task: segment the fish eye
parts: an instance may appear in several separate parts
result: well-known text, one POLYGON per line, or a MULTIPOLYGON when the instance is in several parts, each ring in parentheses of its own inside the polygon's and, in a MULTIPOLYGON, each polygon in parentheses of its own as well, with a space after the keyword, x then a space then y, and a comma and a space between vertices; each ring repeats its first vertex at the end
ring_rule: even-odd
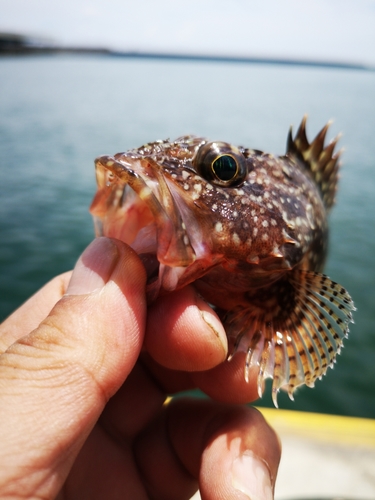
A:
POLYGON ((211 167, 213 171, 217 178, 225 182, 230 181, 235 178, 238 171, 238 165, 236 160, 230 155, 224 154, 215 159, 212 163, 211 167))
POLYGON ((221 186, 237 186, 245 180, 247 173, 246 159, 237 148, 227 143, 221 142, 210 142, 202 145, 198 150, 193 160, 193 164, 200 175, 207 180, 221 186))

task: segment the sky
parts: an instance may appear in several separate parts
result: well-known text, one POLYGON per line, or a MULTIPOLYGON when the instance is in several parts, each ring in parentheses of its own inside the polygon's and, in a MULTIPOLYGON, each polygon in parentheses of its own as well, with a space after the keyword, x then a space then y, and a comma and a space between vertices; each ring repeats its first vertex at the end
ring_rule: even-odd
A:
POLYGON ((46 37, 64 45, 99 46, 121 50, 179 52, 188 53, 266 57, 288 57, 302 59, 360 63, 375 66, 375 0, 142 0, 0 0, 0 32, 13 32, 46 37))

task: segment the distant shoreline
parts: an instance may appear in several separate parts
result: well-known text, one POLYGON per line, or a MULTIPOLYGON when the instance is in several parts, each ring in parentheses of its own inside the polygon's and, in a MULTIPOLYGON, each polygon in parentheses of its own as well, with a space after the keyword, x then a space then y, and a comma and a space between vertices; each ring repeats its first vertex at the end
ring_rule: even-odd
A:
POLYGON ((194 54, 160 53, 144 52, 109 51, 109 55, 119 57, 136 58, 153 59, 176 60, 211 62, 238 63, 245 64, 262 64, 275 65, 298 66, 304 66, 328 68, 347 69, 371 71, 375 71, 375 68, 362 64, 330 61, 312 60, 306 60, 289 58, 237 56, 194 54))
POLYGON ((97 55, 109 57, 140 59, 155 59, 153 60, 204 62, 274 65, 312 67, 319 68, 344 69, 366 71, 375 71, 375 67, 365 64, 345 62, 318 60, 309 60, 289 58, 267 57, 217 55, 186 53, 151 52, 145 51, 123 51, 100 48, 68 47, 44 44, 24 37, 15 35, 5 36, 0 33, 0 56, 29 55, 58 54, 97 55))

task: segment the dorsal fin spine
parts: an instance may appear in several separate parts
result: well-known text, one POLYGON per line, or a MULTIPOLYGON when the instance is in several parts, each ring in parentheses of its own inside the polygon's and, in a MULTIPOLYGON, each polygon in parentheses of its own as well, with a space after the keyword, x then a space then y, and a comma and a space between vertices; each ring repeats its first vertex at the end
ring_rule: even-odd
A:
POLYGON ((341 135, 339 135, 325 146, 326 135, 331 122, 331 120, 324 126, 311 143, 308 140, 306 134, 306 126, 307 116, 305 115, 294 138, 293 139, 292 126, 288 134, 286 155, 294 156, 301 161, 310 173, 320 189, 324 203, 327 209, 330 209, 334 203, 338 180, 339 160, 341 151, 334 153, 335 147, 341 135))

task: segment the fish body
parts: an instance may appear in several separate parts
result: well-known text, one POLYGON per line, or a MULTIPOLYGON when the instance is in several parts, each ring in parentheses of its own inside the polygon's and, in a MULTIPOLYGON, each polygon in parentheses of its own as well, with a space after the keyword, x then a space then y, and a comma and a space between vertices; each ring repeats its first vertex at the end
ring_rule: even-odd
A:
POLYGON ((261 395, 264 378, 273 377, 272 394, 276 406, 279 388, 286 389, 292 399, 296 387, 302 384, 310 386, 332 366, 346 336, 354 305, 347 291, 321 273, 327 252, 328 234, 327 215, 334 202, 339 168, 339 154, 334 153, 337 139, 325 146, 327 124, 310 144, 306 136, 306 122, 304 118, 295 137, 289 132, 286 155, 278 157, 264 152, 193 136, 185 136, 172 141, 157 141, 123 153, 96 159, 97 192, 91 206, 97 234, 117 238, 132 246, 142 258, 148 274, 147 292, 149 301, 193 282, 202 297, 215 307, 224 324, 231 348, 229 359, 238 351, 246 351, 245 379, 252 365, 259 366, 258 387, 261 395))

